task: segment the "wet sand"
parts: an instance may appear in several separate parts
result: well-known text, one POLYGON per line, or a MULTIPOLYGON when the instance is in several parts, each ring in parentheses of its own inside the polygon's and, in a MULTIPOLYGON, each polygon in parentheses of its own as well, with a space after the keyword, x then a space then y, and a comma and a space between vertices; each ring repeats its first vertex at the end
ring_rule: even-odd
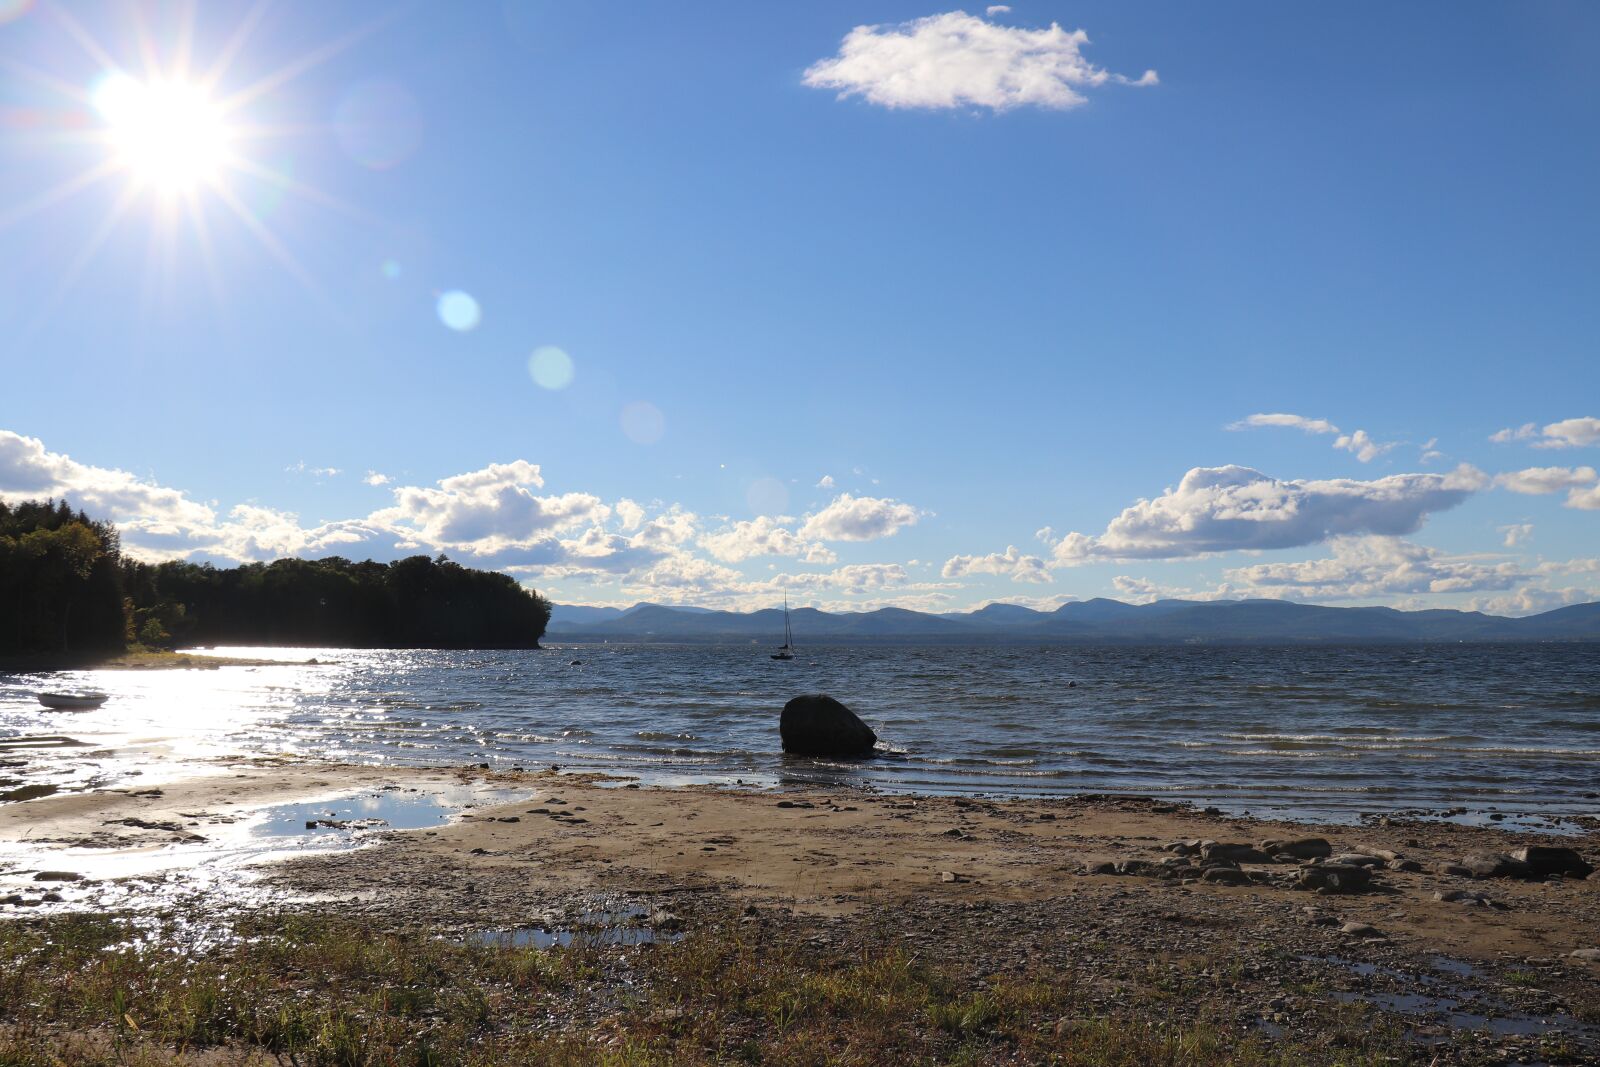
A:
MULTIPOLYGON (((494 773, 478 769, 388 768, 260 760, 216 766, 215 773, 152 787, 67 794, 0 806, 0 840, 39 848, 149 855, 188 845, 203 859, 203 839, 263 806, 361 791, 426 792, 465 786, 508 791, 528 798, 473 809, 439 828, 367 834, 359 851, 287 859, 267 879, 306 893, 333 894, 377 887, 424 909, 437 872, 450 871, 480 887, 508 881, 545 894, 696 886, 745 901, 781 901, 797 912, 844 916, 870 905, 922 898, 950 901, 1034 901, 1101 889, 1220 900, 1264 896, 1298 908, 1314 903, 1343 918, 1378 924, 1389 938, 1465 955, 1557 955, 1590 946, 1599 934, 1600 881, 1481 880, 1432 872, 1431 866, 1528 844, 1564 844, 1600 859, 1600 830, 1563 838, 1415 820, 1368 827, 1333 827, 1219 817, 1153 800, 1113 796, 1020 800, 885 796, 856 790, 747 791, 708 787, 644 788, 591 775, 494 773), (1322 897, 1268 885, 1174 884, 1145 877, 1084 873, 1099 861, 1170 859, 1164 843, 1200 839, 1246 843, 1304 835, 1326 837, 1336 853, 1388 851, 1425 865, 1423 871, 1380 870, 1381 893, 1322 897), (1485 892, 1505 909, 1433 900, 1435 891, 1485 892)), ((1282 875, 1295 864, 1245 864, 1244 869, 1282 875)))

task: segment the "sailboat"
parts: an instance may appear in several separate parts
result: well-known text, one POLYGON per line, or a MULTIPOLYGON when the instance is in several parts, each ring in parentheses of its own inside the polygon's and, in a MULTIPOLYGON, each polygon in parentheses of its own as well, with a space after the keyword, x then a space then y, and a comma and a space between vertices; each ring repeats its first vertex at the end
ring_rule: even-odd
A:
POLYGON ((787 599, 785 593, 784 606, 785 636, 784 644, 775 652, 770 655, 772 660, 792 660, 794 657, 787 599))

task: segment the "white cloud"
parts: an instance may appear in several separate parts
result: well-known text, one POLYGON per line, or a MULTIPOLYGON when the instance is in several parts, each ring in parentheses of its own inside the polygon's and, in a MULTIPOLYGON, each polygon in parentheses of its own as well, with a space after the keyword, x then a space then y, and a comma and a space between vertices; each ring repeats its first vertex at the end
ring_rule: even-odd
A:
POLYGON ((986 600, 972 606, 971 610, 976 610, 995 604, 1014 605, 1044 612, 1053 612, 1064 604, 1080 600, 1076 594, 1059 593, 1035 597, 1011 595, 1001 598, 986 600))
POLYGON ((483 556, 499 555, 518 548, 531 548, 556 531, 609 517, 609 509, 593 494, 575 493, 540 497, 528 489, 544 485, 539 466, 521 459, 510 463, 496 463, 482 469, 441 479, 434 488, 406 486, 394 489, 395 506, 373 513, 372 518, 393 528, 405 538, 404 545, 428 546, 483 556))
POLYGON ((761 516, 755 519, 739 521, 704 536, 700 542, 714 557, 724 562, 736 562, 767 555, 797 557, 808 563, 833 563, 837 557, 822 544, 804 540, 783 524, 792 520, 785 517, 761 516))
POLYGON ((836 483, 834 478, 830 475, 825 475, 820 478, 815 487, 825 489, 831 489, 835 487, 836 483))
POLYGON ((1380 443, 1374 440, 1363 430, 1358 429, 1352 434, 1339 436, 1334 443, 1334 448, 1353 452, 1361 463, 1366 463, 1397 447, 1399 443, 1380 443))
POLYGON ((1580 417, 1553 422, 1540 428, 1534 423, 1526 423, 1519 427, 1503 429, 1491 435, 1489 439, 1493 442, 1529 441, 1534 447, 1551 449, 1600 445, 1600 418, 1580 417))
POLYGON ((992 17, 1001 14, 1011 13, 1012 8, 1008 5, 991 5, 985 8, 986 15, 992 17))
POLYGON ((1053 577, 1045 561, 1038 557, 1021 553, 1016 546, 1008 546, 1004 553, 993 553, 983 556, 954 556, 945 563, 941 575, 949 580, 976 574, 987 574, 1010 578, 1015 581, 1033 583, 1048 583, 1053 577))
POLYGON ((1532 574, 1510 560, 1486 562, 1479 558, 1446 556, 1437 550, 1393 537, 1337 537, 1331 542, 1332 558, 1297 562, 1260 564, 1227 570, 1224 577, 1234 590, 1245 595, 1286 595, 1315 601, 1370 600, 1405 594, 1434 594, 1508 590, 1530 579, 1532 574))
POLYGON ((369 470, 363 480, 366 485, 377 487, 389 484, 392 480, 389 476, 375 471, 369 470))
POLYGON ((1600 600, 1600 588, 1581 588, 1573 587, 1557 589, 1528 586, 1504 596, 1475 598, 1469 604, 1470 609, 1496 615, 1522 616, 1539 613, 1572 604, 1587 603, 1600 600))
POLYGON ((1307 433, 1335 435, 1341 432, 1338 427, 1327 420, 1285 413, 1259 413, 1250 415, 1227 426, 1228 430, 1236 431, 1253 428, 1278 427, 1299 429, 1307 433))
POLYGON ((821 511, 807 517, 798 532, 801 538, 814 541, 865 541, 891 536, 903 528, 915 524, 925 513, 911 505, 890 499, 854 496, 843 492, 821 511))
POLYGON ((1517 493, 1529 495, 1544 495, 1576 489, 1591 485, 1597 481, 1597 471, 1592 467, 1565 468, 1552 466, 1529 468, 1520 471, 1501 473, 1494 478, 1495 485, 1517 493))
POLYGON ((1503 526, 1496 528, 1504 534, 1503 543, 1505 547, 1515 547, 1531 538, 1534 528, 1533 524, 1522 523, 1503 526))
POLYGON ((613 504, 613 509, 623 530, 634 530, 639 528, 643 522, 646 514, 645 507, 630 499, 624 498, 613 504))
POLYGON ((1356 534, 1403 535, 1416 531, 1431 513, 1452 508, 1488 483, 1487 476, 1466 464, 1447 474, 1398 474, 1371 481, 1349 479, 1277 480, 1251 468, 1236 466, 1191 469, 1177 487, 1152 500, 1140 500, 1113 519, 1099 537, 1072 532, 1055 544, 1054 559, 1068 565, 1098 560, 1171 559, 1238 550, 1291 548, 1316 543, 1335 536, 1356 534))
POLYGON ((181 491, 141 481, 129 472, 81 464, 66 455, 47 451, 42 441, 0 429, 0 499, 11 501, 49 497, 62 499, 93 514, 119 521, 137 518, 173 531, 210 526, 217 520, 212 508, 191 500, 181 491))
POLYGON ((1569 493, 1565 506, 1570 508, 1588 510, 1600 510, 1600 484, 1586 489, 1573 488, 1569 493))
MULTIPOLYGON (((678 505, 646 507, 626 497, 609 506, 590 493, 536 494, 545 484, 541 467, 522 459, 444 478, 431 487, 392 486, 394 504, 358 518, 306 525, 293 513, 251 503, 238 504, 223 516, 179 491, 140 480, 128 472, 89 466, 48 450, 39 440, 0 430, 0 500, 55 497, 117 523, 128 556, 149 561, 189 558, 229 561, 269 560, 288 556, 392 559, 419 552, 446 551, 464 562, 537 579, 541 585, 569 579, 645 599, 746 608, 770 604, 787 588, 870 599, 833 602, 858 610, 890 603, 943 606, 949 585, 910 582, 904 564, 859 563, 829 571, 782 574, 759 580, 698 553, 712 537, 725 536, 724 555, 740 555, 756 548, 790 550, 804 563, 835 564, 835 555, 823 544, 802 539, 779 517, 726 525, 708 537, 699 516, 678 505)), ((843 495, 809 521, 847 541, 886 536, 919 519, 921 511, 896 501, 843 495)))
POLYGON ((308 474, 318 478, 330 478, 341 474, 341 469, 332 467, 315 467, 309 466, 302 459, 295 464, 285 468, 285 472, 299 474, 308 474))
POLYGON ((960 10, 891 25, 859 25, 842 40, 838 54, 813 64, 802 77, 806 86, 837 90, 841 99, 858 95, 872 103, 891 108, 951 109, 970 106, 1002 111, 1022 105, 1064 110, 1086 103, 1083 90, 1114 84, 1150 86, 1159 82, 1153 69, 1136 80, 1098 68, 1082 57, 1081 50, 1090 41, 1083 30, 1068 32, 1053 22, 1048 29, 1034 30, 998 25, 960 10))

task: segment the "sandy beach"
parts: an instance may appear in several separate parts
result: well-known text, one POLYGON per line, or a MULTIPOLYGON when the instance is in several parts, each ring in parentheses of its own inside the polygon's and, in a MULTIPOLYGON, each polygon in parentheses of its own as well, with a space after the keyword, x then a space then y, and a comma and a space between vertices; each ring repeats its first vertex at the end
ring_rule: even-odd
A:
POLYGON ((1455 865, 1529 845, 1558 845, 1600 859, 1600 828, 1579 823, 1563 838, 1395 817, 1364 827, 1312 826, 1221 817, 1144 798, 1103 796, 1021 801, 892 796, 847 789, 762 791, 706 787, 652 788, 592 775, 386 768, 256 760, 218 764, 211 773, 150 787, 58 795, 0 807, 0 848, 13 850, 2 913, 12 917, 91 909, 182 907, 223 916, 267 908, 459 937, 532 929, 557 931, 618 922, 692 942, 698 931, 753 925, 838 954, 894 942, 981 982, 983 976, 1046 967, 1070 972, 1096 992, 1093 1009, 1112 1013, 1174 974, 1205 981, 1209 1014, 1222 1002, 1239 1032, 1315 1035, 1322 1008, 1356 1005, 1425 1040, 1471 1029, 1472 1039, 1448 1041, 1463 1063, 1527 1052, 1600 1055, 1600 961, 1572 953, 1600 948, 1600 880, 1476 877, 1455 865), (332 826, 350 846, 263 859, 236 888, 192 881, 212 842, 265 807, 359 794, 379 800, 450 792, 489 799, 432 828, 396 831, 379 822, 332 826), (1238 873, 1218 876, 1180 855, 1188 841, 1241 845, 1304 837, 1327 840, 1333 860, 1217 863, 1238 873), (1347 855, 1372 874, 1360 893, 1315 892, 1302 887, 1303 873, 1347 855), (142 874, 79 878, 109 856, 142 874), (149 862, 174 852, 194 859, 174 866, 149 862))

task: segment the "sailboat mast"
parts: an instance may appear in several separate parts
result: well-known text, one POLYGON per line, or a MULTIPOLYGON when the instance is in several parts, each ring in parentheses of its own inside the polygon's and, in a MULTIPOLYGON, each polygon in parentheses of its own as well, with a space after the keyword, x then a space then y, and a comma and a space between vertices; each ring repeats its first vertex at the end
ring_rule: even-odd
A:
POLYGON ((786 592, 785 593, 784 603, 785 623, 785 648, 792 648, 792 638, 786 592))

